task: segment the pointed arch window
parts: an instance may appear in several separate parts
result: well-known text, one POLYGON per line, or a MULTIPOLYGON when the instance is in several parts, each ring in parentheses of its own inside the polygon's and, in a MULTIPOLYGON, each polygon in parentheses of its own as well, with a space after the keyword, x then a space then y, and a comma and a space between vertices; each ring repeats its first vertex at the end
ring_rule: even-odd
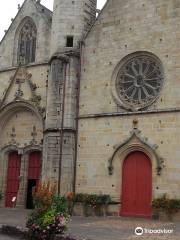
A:
POLYGON ((18 58, 18 62, 24 65, 26 64, 35 62, 36 45, 37 31, 36 27, 34 23, 31 19, 27 19, 23 25, 20 31, 19 39, 18 58))

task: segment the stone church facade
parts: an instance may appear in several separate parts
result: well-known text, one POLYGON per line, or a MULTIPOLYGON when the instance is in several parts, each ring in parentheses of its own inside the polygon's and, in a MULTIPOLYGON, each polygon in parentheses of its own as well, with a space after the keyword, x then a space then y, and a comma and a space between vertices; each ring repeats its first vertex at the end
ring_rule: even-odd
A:
POLYGON ((54 8, 53 13, 41 5, 40 1, 26 0, 0 43, 0 123, 1 127, 0 144, 0 189, 3 195, 2 206, 11 207, 30 207, 32 187, 36 185, 40 179, 49 179, 58 183, 58 193, 64 194, 68 192, 110 194, 113 200, 118 203, 112 207, 111 211, 126 216, 151 216, 151 200, 166 193, 171 198, 180 198, 180 166, 179 162, 180 152, 179 144, 180 140, 180 123, 179 64, 180 60, 179 53, 180 45, 179 34, 180 5, 178 0, 169 1, 163 0, 149 1, 145 0, 135 1, 108 0, 96 19, 96 0, 84 0, 72 1, 54 0, 54 8), (12 197, 16 197, 15 206, 12 201, 12 197))

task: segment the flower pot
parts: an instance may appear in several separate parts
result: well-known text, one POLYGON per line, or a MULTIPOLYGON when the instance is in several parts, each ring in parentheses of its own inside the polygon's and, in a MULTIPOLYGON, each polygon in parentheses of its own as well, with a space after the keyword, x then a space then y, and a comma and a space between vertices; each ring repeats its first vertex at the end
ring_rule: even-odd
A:
POLYGON ((95 210, 92 206, 86 205, 85 206, 84 204, 83 209, 84 216, 88 217, 91 216, 95 216, 95 210))

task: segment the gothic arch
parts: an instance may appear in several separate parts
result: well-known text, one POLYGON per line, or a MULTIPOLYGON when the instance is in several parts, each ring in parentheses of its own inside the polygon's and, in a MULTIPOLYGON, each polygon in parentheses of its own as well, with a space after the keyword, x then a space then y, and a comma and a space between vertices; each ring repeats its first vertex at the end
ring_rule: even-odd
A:
POLYGON ((28 154, 35 151, 42 152, 42 146, 38 145, 29 145, 25 147, 24 148, 23 150, 24 154, 28 154))
POLYGON ((20 148, 25 149, 23 148, 30 145, 33 146, 42 145, 43 132, 44 124, 42 116, 36 107, 29 102, 27 101, 16 101, 8 104, 3 107, 0 111, 0 128, 2 129, 0 139, 0 148, 2 149, 7 146, 14 145, 15 145, 20 148))
POLYGON ((3 192, 5 193, 6 187, 7 171, 8 165, 8 161, 9 153, 16 151, 21 156, 20 183, 19 188, 19 192, 21 193, 17 199, 18 204, 24 205, 24 200, 20 195, 26 194, 26 185, 27 171, 23 171, 27 168, 28 156, 30 152, 37 151, 42 152, 43 127, 43 119, 37 108, 28 101, 16 101, 8 104, 2 107, 0 111, 0 126, 1 130, 0 143, 0 168, 2 172, 2 180, 0 184, 3 192), (12 130, 14 127, 14 133, 12 130))
POLYGON ((2 128, 3 126, 9 118, 13 115, 18 111, 21 110, 25 110, 33 112, 38 118, 41 122, 43 126, 43 119, 37 108, 27 101, 14 101, 16 102, 12 102, 2 107, 2 109, 0 111, 0 127, 2 128))
POLYGON ((30 17, 28 16, 26 16, 21 22, 18 27, 15 34, 14 45, 14 49, 13 64, 16 65, 22 64, 23 65, 35 62, 36 49, 37 35, 37 29, 35 21, 30 17))
POLYGON ((143 138, 140 134, 141 132, 137 129, 136 128, 130 133, 130 137, 127 139, 121 144, 117 146, 112 156, 109 160, 108 168, 109 174, 109 175, 113 175, 114 167, 114 162, 117 155, 120 157, 121 165, 122 165, 124 160, 127 156, 130 153, 136 151, 140 151, 144 153, 151 159, 152 163, 153 169, 156 170, 157 175, 161 175, 161 173, 163 166, 163 162, 162 158, 160 158, 156 150, 159 147, 155 144, 153 144, 149 142, 147 138, 143 138))

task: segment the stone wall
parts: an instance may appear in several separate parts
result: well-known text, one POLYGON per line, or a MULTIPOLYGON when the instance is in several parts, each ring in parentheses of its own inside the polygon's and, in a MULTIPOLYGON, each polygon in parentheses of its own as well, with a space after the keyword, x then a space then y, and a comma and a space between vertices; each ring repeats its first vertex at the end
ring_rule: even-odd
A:
POLYGON ((48 46, 50 46, 51 23, 51 15, 50 11, 46 12, 41 5, 40 5, 33 0, 29 0, 24 2, 24 4, 13 21, 5 35, 0 44, 0 68, 2 69, 10 67, 13 65, 16 66, 17 64, 18 39, 19 27, 21 23, 25 17, 31 17, 35 24, 37 29, 37 39, 36 58, 36 62, 44 62, 49 60, 49 50, 48 46))
POLYGON ((161 176, 157 176, 155 164, 152 154, 153 168, 153 198, 167 192, 172 197, 180 197, 180 180, 179 157, 180 127, 179 123, 180 111, 179 104, 180 100, 179 89, 179 52, 180 48, 179 41, 179 31, 180 5, 178 1, 167 1, 163 0, 151 1, 139 1, 129 0, 125 1, 117 0, 109 0, 101 14, 85 40, 85 45, 82 56, 82 60, 83 64, 82 69, 80 103, 80 111, 78 145, 77 179, 76 186, 77 192, 86 192, 109 193, 117 201, 121 200, 121 173, 122 163, 124 159, 122 154, 118 152, 114 160, 114 174, 109 177, 108 170, 108 162, 118 145, 122 143, 130 136, 130 132, 133 128, 133 119, 137 118, 139 122, 138 127, 143 137, 147 138, 151 143, 159 145, 155 152, 164 160, 164 166, 161 176), (155 55, 161 60, 164 70, 165 81, 161 92, 158 99, 150 106, 142 111, 136 112, 131 112, 124 109, 117 105, 112 95, 112 79, 115 69, 123 58, 132 53, 140 51, 145 52, 149 52, 155 55))
POLYGON ((91 26, 95 19, 96 13, 96 6, 97 0, 82 0, 74 1, 68 0, 64 1, 55 0, 54 3, 53 18, 52 25, 51 48, 51 54, 58 52, 64 51, 66 46, 66 37, 68 36, 72 36, 74 37, 73 42, 74 42, 73 47, 78 47, 79 46, 79 42, 84 34, 89 30, 91 26))
POLYGON ((71 51, 70 55, 66 54, 59 55, 52 59, 48 86, 47 105, 45 128, 44 144, 43 165, 43 178, 49 178, 54 181, 60 182, 60 186, 59 190, 63 194, 69 191, 73 191, 74 173, 75 149, 76 120, 77 108, 77 91, 78 71, 78 67, 79 59, 75 51, 73 54, 71 51))

